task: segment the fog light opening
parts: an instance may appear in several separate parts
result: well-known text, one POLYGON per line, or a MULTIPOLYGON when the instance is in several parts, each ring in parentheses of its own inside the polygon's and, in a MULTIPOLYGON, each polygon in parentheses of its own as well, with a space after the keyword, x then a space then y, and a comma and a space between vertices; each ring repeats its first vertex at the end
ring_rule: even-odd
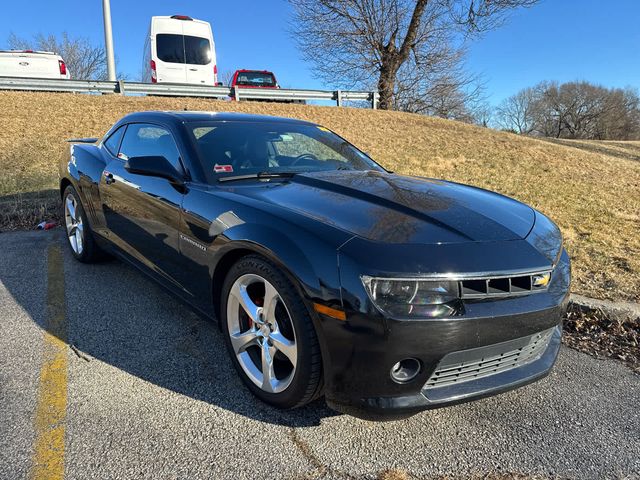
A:
POLYGON ((406 383, 411 381, 419 374, 421 367, 419 360, 412 358, 406 358, 397 363, 391 368, 390 375, 393 380, 398 383, 406 383))

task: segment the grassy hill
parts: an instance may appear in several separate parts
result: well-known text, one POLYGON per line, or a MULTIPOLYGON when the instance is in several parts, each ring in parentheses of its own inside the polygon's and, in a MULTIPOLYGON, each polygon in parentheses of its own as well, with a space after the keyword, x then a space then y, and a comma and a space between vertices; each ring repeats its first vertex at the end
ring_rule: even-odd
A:
POLYGON ((11 226, 30 227, 43 215, 50 215, 55 208, 55 195, 48 190, 57 187, 55 164, 68 153, 67 138, 83 136, 101 136, 110 125, 126 113, 139 110, 231 110, 293 117, 313 121, 332 129, 369 153, 384 166, 399 173, 448 179, 494 190, 528 203, 553 218, 562 229, 567 247, 574 261, 574 291, 594 297, 640 301, 640 142, 549 141, 526 138, 451 121, 409 114, 358 109, 262 103, 237 103, 211 100, 34 93, 0 92, 2 119, 0 133, 0 228, 11 226))

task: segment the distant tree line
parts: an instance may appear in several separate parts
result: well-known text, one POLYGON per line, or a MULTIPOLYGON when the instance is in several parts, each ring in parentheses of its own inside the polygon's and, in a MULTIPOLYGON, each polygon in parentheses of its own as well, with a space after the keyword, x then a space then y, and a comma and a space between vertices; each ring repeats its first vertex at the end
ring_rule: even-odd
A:
POLYGON ((640 139, 640 97, 636 88, 607 88, 584 81, 563 83, 544 81, 533 87, 525 88, 502 102, 495 111, 495 121, 499 127, 521 134, 570 139, 622 140, 640 139))

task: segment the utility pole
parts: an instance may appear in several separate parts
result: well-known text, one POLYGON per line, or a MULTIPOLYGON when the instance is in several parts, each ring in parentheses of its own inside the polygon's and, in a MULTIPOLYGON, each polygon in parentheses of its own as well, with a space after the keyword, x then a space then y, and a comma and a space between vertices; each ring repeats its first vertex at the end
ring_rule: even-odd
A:
POLYGON ((103 18, 104 24, 105 46, 105 50, 107 63, 108 81, 115 81, 116 77, 114 53, 113 42, 111 18, 110 0, 103 0, 103 18))

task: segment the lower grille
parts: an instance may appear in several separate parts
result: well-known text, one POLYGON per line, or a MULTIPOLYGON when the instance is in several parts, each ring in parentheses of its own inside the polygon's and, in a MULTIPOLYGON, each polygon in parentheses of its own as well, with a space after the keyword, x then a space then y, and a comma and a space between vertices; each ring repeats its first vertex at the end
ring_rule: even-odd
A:
POLYGON ((443 358, 424 386, 425 390, 483 378, 528 364, 539 358, 547 348, 554 328, 526 337, 498 344, 448 354, 443 358))

